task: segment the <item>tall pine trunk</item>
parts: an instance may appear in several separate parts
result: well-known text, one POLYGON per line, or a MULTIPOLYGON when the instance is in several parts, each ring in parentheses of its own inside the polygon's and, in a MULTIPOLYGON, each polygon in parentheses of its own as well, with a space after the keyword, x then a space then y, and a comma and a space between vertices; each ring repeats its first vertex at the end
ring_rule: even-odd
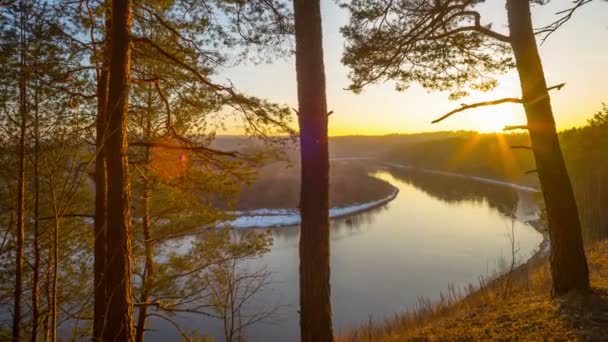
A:
POLYGON ((51 280, 52 258, 52 234, 49 233, 47 242, 45 279, 45 285, 46 309, 46 313, 43 319, 43 330, 44 341, 51 341, 50 317, 51 301, 52 303, 51 294, 51 280))
POLYGON ((51 295, 51 300, 49 309, 50 323, 50 337, 51 341, 57 341, 57 329, 58 325, 57 318, 58 293, 59 259, 59 241, 60 221, 60 217, 57 199, 56 199, 54 186, 53 183, 54 181, 52 177, 50 180, 50 188, 52 200, 54 223, 53 227, 52 256, 52 272, 51 295))
POLYGON ((19 166, 18 187, 17 210, 17 221, 16 232, 17 238, 15 251, 16 255, 15 275, 14 304, 12 334, 13 341, 20 341, 21 331, 21 315, 22 281, 24 248, 25 202, 25 184, 26 180, 25 171, 26 136, 27 118, 26 95, 26 77, 25 50, 26 40, 25 33, 26 17, 25 12, 26 6, 24 0, 21 0, 20 5, 20 70, 18 83, 19 91, 19 102, 20 125, 19 148, 19 166))
MULTIPOLYGON (((145 259, 145 263, 141 286, 141 292, 140 301, 143 305, 139 307, 138 318, 138 322, 136 328, 136 333, 135 342, 143 342, 147 318, 147 311, 148 307, 146 304, 149 300, 150 289, 153 273, 154 275, 153 250, 150 228, 150 212, 149 207, 151 192, 150 169, 151 161, 150 146, 145 146, 145 165, 143 181, 142 211, 143 209, 142 226, 144 239, 145 259)), ((147 117, 147 126, 145 129, 145 134, 144 141, 150 141, 151 128, 150 117, 147 117)))
POLYGON ((554 295, 560 295, 572 290, 583 290, 589 287, 588 269, 582 241, 581 227, 577 207, 559 143, 546 82, 534 34, 531 17, 529 0, 508 0, 507 5, 511 42, 519 75, 531 142, 546 207, 551 245, 550 259, 554 295))
POLYGON ((328 144, 328 123, 322 41, 322 31, 320 7, 320 0, 294 0, 296 51, 296 66, 298 89, 301 165, 301 186, 300 201, 301 231, 299 252, 300 256, 300 321, 301 341, 310 342, 333 341, 330 287, 329 205, 329 167, 328 144))
POLYGON ((130 45, 131 23, 131 10, 132 4, 130 0, 113 0, 111 13, 110 48, 111 53, 107 113, 108 122, 106 135, 105 152, 107 171, 107 219, 106 224, 107 242, 106 274, 104 275, 107 283, 106 293, 107 297, 106 323, 103 332, 103 341, 134 341, 133 326, 132 279, 131 261, 131 238, 132 232, 130 206, 130 190, 127 151, 127 110, 130 85, 130 69, 131 49, 130 45))
POLYGON ((111 27, 110 22, 111 19, 109 9, 105 14, 105 41, 101 52, 102 58, 102 63, 97 82, 97 103, 96 136, 95 181, 94 255, 94 308, 93 341, 102 341, 102 333, 105 325, 106 301, 105 266, 107 254, 106 217, 107 219, 107 186, 106 163, 104 143, 106 138, 107 115, 106 114, 107 106, 109 71, 109 35, 111 27))
POLYGON ((40 211, 40 187, 39 170, 40 148, 39 111, 39 84, 37 79, 34 100, 34 156, 33 160, 34 194, 34 254, 32 288, 32 328, 31 341, 34 342, 38 341, 39 321, 39 301, 40 267, 40 233, 39 229, 40 211))

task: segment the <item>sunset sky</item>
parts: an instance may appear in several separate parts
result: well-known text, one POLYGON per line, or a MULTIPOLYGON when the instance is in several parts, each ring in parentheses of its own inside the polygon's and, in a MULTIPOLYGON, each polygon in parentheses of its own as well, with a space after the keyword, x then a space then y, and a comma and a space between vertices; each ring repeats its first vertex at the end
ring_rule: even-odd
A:
MULTIPOLYGON (((477 94, 455 102, 448 101, 447 93, 429 92, 416 85, 403 92, 396 92, 392 82, 368 86, 360 95, 344 90, 349 85, 348 70, 340 61, 345 43, 338 29, 348 21, 348 14, 337 6, 333 0, 322 0, 328 108, 334 112, 330 119, 330 135, 376 135, 443 130, 465 130, 496 131, 509 124, 525 124, 525 118, 521 106, 508 104, 474 110, 459 114, 439 124, 431 125, 429 121, 462 104, 505 97, 517 97, 521 96, 517 75, 513 72, 500 77, 500 86, 492 92, 477 94)), ((566 87, 558 92, 552 92, 552 102, 559 130, 579 125, 601 108, 602 102, 608 102, 608 3, 595 1, 577 12, 573 19, 554 35, 540 48, 548 84, 553 85, 566 82, 566 87)), ((239 88, 247 93, 297 108, 296 79, 293 58, 278 60, 271 64, 240 66, 223 71, 218 77, 222 79, 229 79, 239 88)), ((483 15, 482 24, 492 23, 495 31, 507 33, 505 0, 490 0, 479 8, 483 15)), ((535 6, 533 19, 537 28, 555 19, 554 13, 570 6, 572 0, 553 0, 549 6, 535 6)))

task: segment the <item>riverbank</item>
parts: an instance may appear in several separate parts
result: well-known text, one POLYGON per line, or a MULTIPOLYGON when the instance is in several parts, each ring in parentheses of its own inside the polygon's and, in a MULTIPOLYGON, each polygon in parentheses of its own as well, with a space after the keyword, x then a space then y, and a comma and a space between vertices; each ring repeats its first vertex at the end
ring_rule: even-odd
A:
POLYGON ((399 168, 410 169, 428 173, 447 176, 452 177, 462 178, 474 180, 485 183, 508 187, 519 190, 531 192, 539 192, 540 190, 535 188, 514 183, 490 178, 468 175, 460 173, 450 172, 431 169, 417 167, 404 164, 400 164, 391 162, 382 162, 387 166, 399 168))
MULTIPOLYGON (((411 170, 431 174, 452 177, 461 178, 494 185, 511 188, 517 190, 534 193, 541 192, 538 189, 510 182, 483 177, 469 175, 451 172, 415 167, 410 165, 387 162, 383 162, 382 164, 392 167, 411 170)), ((548 255, 550 248, 550 244, 548 232, 543 224, 536 219, 528 222, 533 228, 543 236, 543 239, 539 245, 538 249, 524 264, 518 267, 525 267, 525 265, 532 262, 541 257, 548 255)))
POLYGON ((411 340, 426 341, 479 341, 483 340, 526 341, 578 340, 585 341, 604 341, 608 335, 608 241, 601 241, 588 248, 586 252, 590 271, 592 290, 584 293, 574 293, 558 298, 550 297, 551 283, 548 256, 541 256, 531 259, 528 263, 489 282, 480 277, 479 283, 461 291, 451 288, 439 301, 434 303, 421 299, 416 307, 408 313, 398 314, 376 326, 367 325, 338 335, 336 341, 407 341, 411 340))
MULTIPOLYGON (((238 211, 232 213, 237 217, 233 220, 223 223, 234 228, 269 228, 299 225, 301 218, 298 210, 294 209, 258 209, 250 211, 238 211)), ((398 189, 393 187, 394 191, 385 197, 377 200, 363 203, 357 203, 347 206, 330 208, 329 213, 330 218, 334 219, 348 216, 367 211, 384 205, 393 200, 398 194, 398 189)))
MULTIPOLYGON (((298 225, 300 221, 300 216, 297 208, 299 200, 299 184, 300 170, 298 165, 289 165, 285 163, 274 163, 264 167, 260 170, 258 179, 251 185, 244 189, 236 211, 231 212, 236 218, 219 225, 228 225, 237 228, 261 228, 291 226, 298 225)), ((393 200, 398 194, 398 189, 388 182, 369 175, 375 167, 369 162, 369 158, 337 158, 331 160, 330 204, 329 217, 334 219, 361 213, 384 205, 393 200)))
MULTIPOLYGON (((285 162, 277 162, 266 165, 259 170, 256 180, 251 184, 243 188, 236 209, 238 211, 245 212, 263 209, 296 209, 299 203, 301 170, 299 164, 295 161, 290 164, 285 162)), ((330 208, 343 207, 375 201, 385 198, 395 190, 391 184, 368 175, 374 168, 374 164, 365 159, 332 159, 330 167, 330 208)))
MULTIPOLYGON (((534 188, 499 180, 450 172, 415 167, 403 164, 384 162, 369 157, 345 157, 332 159, 331 206, 329 216, 333 219, 352 215, 370 210, 386 204, 397 196, 398 191, 392 184, 369 175, 370 171, 377 169, 378 165, 410 170, 448 177, 456 177, 528 192, 539 192, 534 188)), ((251 208, 232 212, 236 218, 219 225, 227 225, 237 228, 257 228, 295 226, 300 222, 299 212, 293 207, 289 207, 291 202, 296 203, 298 190, 294 188, 299 168, 288 168, 278 163, 270 166, 260 173, 262 177, 246 191, 239 205, 240 208, 251 208), (264 208, 259 208, 261 203, 264 208), (256 203, 257 207, 252 204, 256 203)), ((542 228, 534 226, 545 237, 538 251, 545 251, 548 244, 546 233, 542 228)))

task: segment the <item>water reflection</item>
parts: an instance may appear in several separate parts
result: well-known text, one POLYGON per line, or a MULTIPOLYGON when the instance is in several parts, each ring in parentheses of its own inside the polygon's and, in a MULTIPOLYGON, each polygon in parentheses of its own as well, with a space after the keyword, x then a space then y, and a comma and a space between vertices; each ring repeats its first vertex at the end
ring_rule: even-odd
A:
POLYGON ((452 177, 423 171, 414 169, 408 169, 390 168, 390 172, 392 176, 409 184, 435 198, 451 204, 466 201, 477 203, 486 202, 490 208, 496 209, 505 215, 509 215, 518 202, 518 193, 507 187, 481 182, 475 180, 462 177, 452 177))
MULTIPOLYGON (((509 240, 507 235, 512 223, 510 215, 515 209, 522 214, 515 223, 516 241, 520 258, 527 258, 539 245, 543 237, 526 223, 538 210, 531 194, 477 181, 415 171, 389 168, 375 172, 374 176, 389 182, 399 188, 400 192, 392 202, 364 213, 332 221, 331 230, 332 276, 332 300, 335 330, 339 331, 367 322, 370 316, 377 321, 393 314, 410 308, 420 296, 435 298, 450 284, 460 287, 474 281, 478 275, 492 272, 501 256, 509 255, 509 240)), ((280 303, 282 307, 277 320, 252 326, 247 332, 250 341, 298 341, 298 253, 299 227, 285 227, 271 230, 275 245, 259 262, 268 266, 273 275, 273 283, 268 292, 257 299, 262 303, 280 303)), ((215 322, 185 317, 182 323, 190 329, 199 329, 221 340, 221 326, 215 322)), ((149 339, 155 341, 170 340, 169 332, 163 329, 162 334, 149 333, 149 339)))

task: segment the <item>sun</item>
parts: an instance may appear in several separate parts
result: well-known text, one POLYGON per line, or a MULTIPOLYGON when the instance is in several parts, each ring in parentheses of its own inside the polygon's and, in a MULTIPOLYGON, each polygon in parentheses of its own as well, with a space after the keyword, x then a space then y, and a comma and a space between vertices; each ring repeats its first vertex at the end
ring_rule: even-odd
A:
POLYGON ((478 112, 475 120, 477 125, 477 131, 485 133, 502 132, 505 126, 512 125, 514 121, 514 117, 513 113, 506 108, 501 108, 481 110, 478 112))

